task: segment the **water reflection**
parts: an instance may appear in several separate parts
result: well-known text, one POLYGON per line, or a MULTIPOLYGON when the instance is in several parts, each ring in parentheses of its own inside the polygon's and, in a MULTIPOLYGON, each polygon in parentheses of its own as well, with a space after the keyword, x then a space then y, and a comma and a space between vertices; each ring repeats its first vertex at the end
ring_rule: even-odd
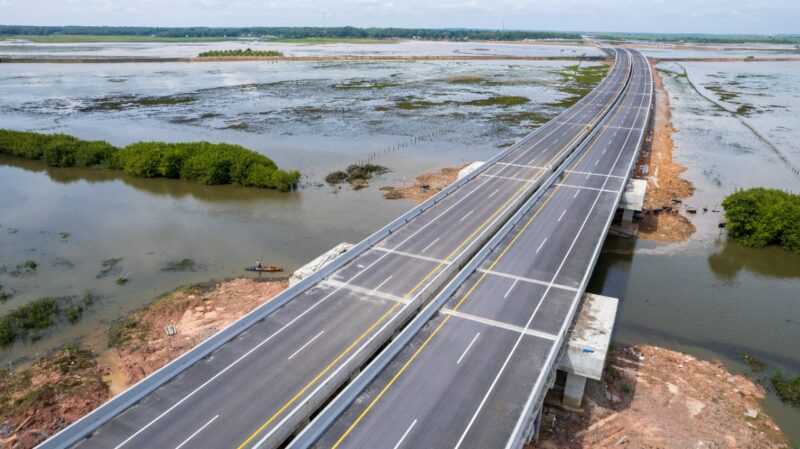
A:
POLYGON ((0 155, 0 166, 6 166, 19 168, 28 172, 43 173, 56 183, 67 185, 82 181, 92 185, 119 181, 140 191, 159 196, 167 196, 174 199, 191 198, 206 202, 244 202, 265 201, 287 203, 298 201, 298 192, 279 192, 267 189, 245 188, 233 185, 211 186, 200 183, 164 178, 142 178, 129 176, 119 171, 78 168, 69 168, 49 167, 41 162, 15 157, 0 155))
POLYGON ((740 272, 744 270, 769 278, 787 279, 800 278, 800 256, 777 246, 772 246, 760 249, 749 248, 729 239, 723 239, 720 250, 708 255, 708 263, 713 272, 722 279, 729 280, 735 279, 740 272))

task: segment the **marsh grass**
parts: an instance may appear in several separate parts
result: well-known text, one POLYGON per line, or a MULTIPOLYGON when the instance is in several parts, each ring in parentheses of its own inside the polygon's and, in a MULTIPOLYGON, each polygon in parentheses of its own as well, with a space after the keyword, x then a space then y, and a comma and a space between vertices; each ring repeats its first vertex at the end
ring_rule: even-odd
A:
POLYGON ((166 266, 162 268, 162 271, 170 272, 193 271, 197 270, 197 264, 193 259, 185 258, 180 260, 172 261, 167 262, 166 266))

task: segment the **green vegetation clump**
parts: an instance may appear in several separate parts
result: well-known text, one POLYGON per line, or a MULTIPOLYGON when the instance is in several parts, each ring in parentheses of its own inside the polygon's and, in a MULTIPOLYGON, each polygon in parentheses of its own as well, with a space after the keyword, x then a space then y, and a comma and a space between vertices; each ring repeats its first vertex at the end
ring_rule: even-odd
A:
POLYGON ((101 278, 105 277, 109 275, 118 273, 121 271, 121 267, 119 265, 123 258, 112 258, 101 261, 101 270, 96 277, 101 278))
POLYGON ((80 319, 83 313, 84 309, 81 304, 76 304, 69 300, 64 307, 63 311, 64 315, 68 321, 72 324, 77 323, 80 319))
POLYGON ((475 100, 465 102, 464 104, 468 106, 488 106, 507 107, 521 105, 529 102, 528 98, 520 96, 493 96, 485 99, 475 100))
POLYGON ((169 261, 163 269, 162 267, 162 271, 174 272, 185 271, 189 270, 193 271, 196 269, 197 265, 195 261, 188 258, 183 259, 178 261, 169 261))
POLYGON ((4 291, 4 290, 1 284, 0 287, 0 303, 6 302, 6 301, 12 297, 12 293, 4 291))
POLYGON ((13 343, 18 337, 24 339, 36 340, 40 337, 38 332, 52 325, 57 321, 60 312, 60 308, 56 300, 49 298, 43 298, 38 300, 22 305, 0 317, 0 346, 7 346, 13 343))
MULTIPOLYGON (((55 353, 41 358, 32 366, 14 373, 5 369, 0 369, 0 422, 15 425, 30 421, 23 418, 33 415, 35 410, 41 410, 54 405, 65 397, 94 398, 98 403, 103 400, 108 389, 107 385, 103 382, 92 352, 74 345, 68 345, 55 353), (35 384, 33 378, 38 380, 35 384)), ((29 427, 23 427, 19 434, 28 432, 29 427)))
POLYGON ((405 197, 402 191, 397 189, 392 188, 388 190, 387 190, 383 197, 386 199, 393 200, 400 199, 404 199, 405 197))
POLYGON ((366 187, 368 181, 375 175, 384 174, 390 170, 386 167, 369 163, 364 164, 352 164, 347 167, 346 171, 335 171, 328 174, 325 179, 327 183, 336 184, 346 182, 350 183, 354 188, 358 189, 366 187))
POLYGON ((559 71, 560 80, 561 86, 558 91, 570 95, 556 102, 548 103, 548 106, 560 108, 569 108, 591 91, 606 75, 609 69, 608 65, 602 64, 598 65, 584 66, 578 64, 565 67, 559 71))
POLYGON ((727 228, 729 235, 737 241, 747 246, 756 247, 763 247, 773 244, 780 245, 796 253, 800 253, 800 195, 790 193, 776 189, 753 188, 744 190, 738 190, 724 199, 722 203, 728 220, 727 228))
POLYGON ((766 364, 762 361, 755 357, 751 355, 745 355, 743 357, 744 360, 750 367, 754 372, 763 372, 766 368, 766 364))
POLYGON ((27 260, 27 261, 17 264, 14 270, 12 270, 9 274, 14 277, 26 277, 32 275, 37 269, 38 265, 35 261, 31 260, 27 260))
POLYGON ((215 50, 202 52, 197 56, 201 57, 280 57, 284 56, 282 52, 274 50, 254 50, 247 48, 248 49, 220 50, 215 50))
POLYGON ((300 177, 300 172, 282 170, 268 157, 238 145, 203 142, 181 143, 139 142, 120 149, 102 141, 86 141, 62 134, 44 134, 4 130, 0 130, 0 154, 6 154, 44 161, 47 165, 62 167, 83 167, 122 170, 127 174, 138 177, 163 177, 197 181, 208 185, 237 184, 247 187, 267 188, 288 191, 296 185, 300 177))
POLYGON ((148 331, 134 319, 129 317, 116 322, 109 328, 107 345, 111 348, 119 348, 129 341, 134 339, 139 334, 143 332, 145 333, 148 331))
POLYGON ((129 282, 129 278, 125 276, 121 276, 123 277, 118 277, 115 282, 118 285, 124 285, 128 283, 129 282))
POLYGON ((770 378, 773 387, 778 395, 783 401, 788 402, 795 406, 800 407, 800 375, 793 378, 785 378, 783 373, 777 373, 770 378))
POLYGON ((88 306, 90 306, 94 304, 97 298, 96 294, 91 290, 86 290, 83 295, 82 299, 83 305, 88 306))

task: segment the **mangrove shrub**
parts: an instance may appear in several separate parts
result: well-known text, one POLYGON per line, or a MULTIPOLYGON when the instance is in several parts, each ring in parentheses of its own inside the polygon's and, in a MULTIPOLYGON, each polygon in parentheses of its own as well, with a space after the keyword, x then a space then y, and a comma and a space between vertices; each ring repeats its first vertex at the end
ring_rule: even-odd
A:
POLYGON ((197 181, 208 185, 235 184, 249 187, 272 188, 284 191, 290 190, 300 179, 299 171, 286 171, 279 169, 271 159, 261 154, 238 145, 203 142, 177 143, 153 142, 139 142, 120 148, 103 141, 87 141, 63 134, 44 134, 5 130, 0 130, 0 153, 44 161, 48 166, 101 168, 122 170, 128 175, 147 178, 162 177, 197 181))
POLYGON ((728 220, 727 228, 729 235, 737 241, 747 246, 756 247, 762 247, 772 244, 780 245, 794 252, 800 253, 800 195, 790 193, 776 189, 753 188, 744 190, 738 190, 724 199, 722 203, 728 220))

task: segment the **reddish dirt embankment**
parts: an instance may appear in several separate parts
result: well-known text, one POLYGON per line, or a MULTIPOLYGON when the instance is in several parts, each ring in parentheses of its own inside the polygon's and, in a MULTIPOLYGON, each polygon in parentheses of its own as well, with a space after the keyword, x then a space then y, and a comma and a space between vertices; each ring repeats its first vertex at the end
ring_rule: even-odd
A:
POLYGON ((98 366, 91 351, 74 348, 64 349, 41 359, 31 366, 13 373, 5 370, 0 370, 0 449, 26 449, 34 447, 48 437, 103 403, 109 397, 108 386, 101 380, 102 370, 98 366))
POLYGON ((653 122, 653 136, 649 151, 642 152, 637 163, 637 173, 641 173, 644 166, 648 166, 647 187, 644 203, 644 212, 639 228, 638 237, 642 239, 663 242, 674 242, 686 240, 694 233, 695 228, 687 218, 679 213, 672 201, 674 199, 685 199, 693 195, 694 187, 690 182, 679 177, 687 169, 673 160, 674 143, 671 134, 676 131, 671 124, 671 108, 668 94, 665 89, 662 78, 655 68, 656 60, 651 63, 655 92, 655 116, 653 122), (655 210, 659 213, 648 212, 655 210))
POLYGON ((386 191, 384 197, 388 199, 409 199, 421 203, 442 190, 457 180, 459 171, 464 167, 456 168, 447 167, 435 172, 424 173, 416 177, 414 184, 408 186, 396 187, 386 191), (428 190, 423 190, 423 186, 428 186, 428 190))
POLYGON ((116 349, 120 376, 116 376, 111 386, 114 393, 118 393, 121 379, 123 388, 140 380, 210 336, 276 295, 288 287, 288 281, 261 282, 247 278, 240 278, 216 284, 210 290, 195 286, 179 289, 157 300, 142 310, 134 313, 126 322, 118 326, 120 343, 116 349), (179 333, 170 340, 165 333, 165 325, 175 325, 179 333))
POLYGON ((611 351, 602 382, 588 382, 582 410, 551 409, 543 421, 541 439, 529 449, 632 449, 743 448, 775 449, 789 447, 780 431, 770 418, 760 411, 759 401, 764 398, 764 390, 746 377, 730 374, 720 363, 703 361, 684 354, 651 346, 620 347, 611 351))
POLYGON ((41 359, 31 366, 13 373, 0 369, 0 449, 29 449, 94 409, 132 384, 166 364, 209 336, 284 290, 289 283, 285 281, 260 282, 252 279, 240 278, 205 287, 195 286, 181 288, 155 301, 145 308, 136 312, 114 327, 110 335, 118 346, 96 359, 91 351, 77 348, 65 349, 41 359), (179 332, 172 340, 172 348, 163 328, 168 324, 174 324, 179 332))

